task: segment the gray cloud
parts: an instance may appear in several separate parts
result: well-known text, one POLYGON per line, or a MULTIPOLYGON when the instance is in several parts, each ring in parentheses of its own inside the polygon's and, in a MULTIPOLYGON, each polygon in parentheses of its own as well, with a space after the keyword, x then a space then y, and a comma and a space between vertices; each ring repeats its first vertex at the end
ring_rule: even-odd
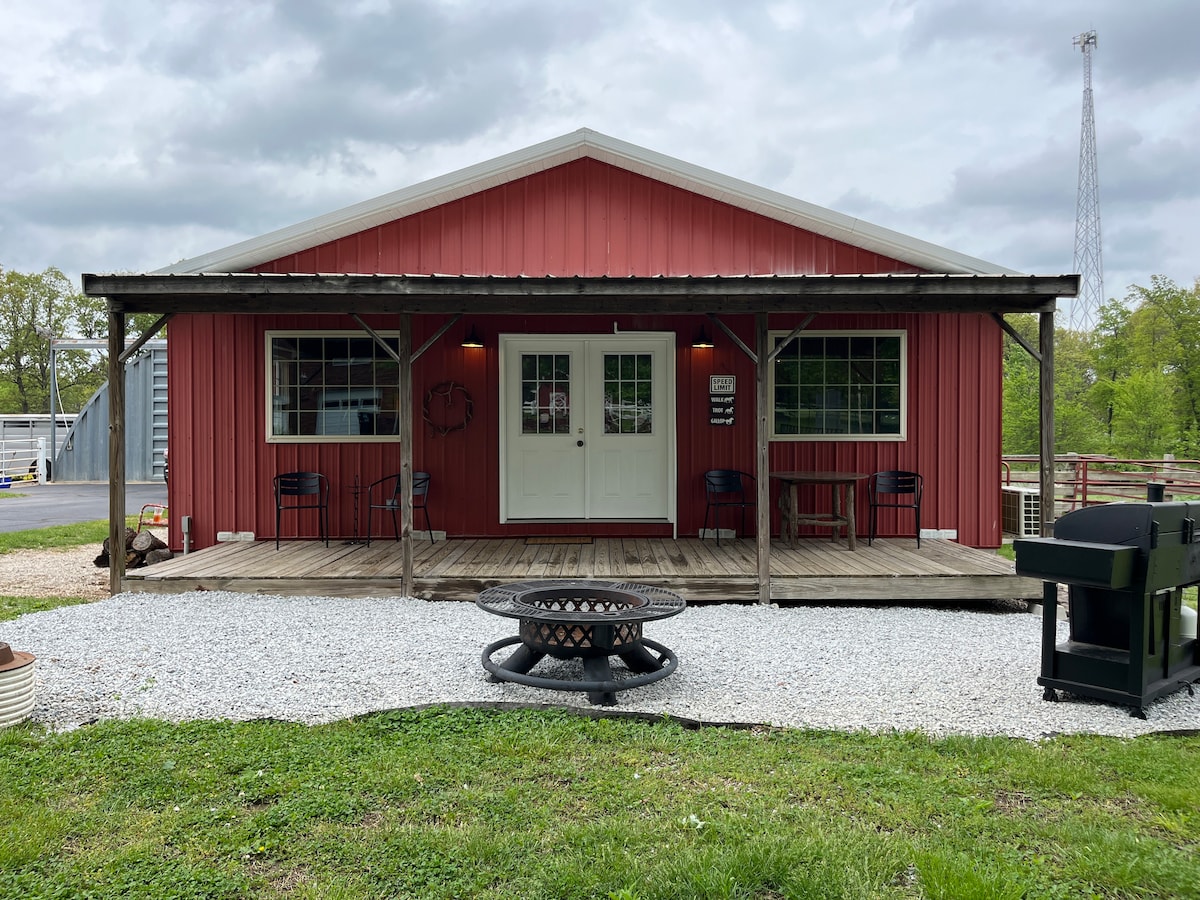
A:
POLYGON ((1080 110, 1081 58, 1070 37, 1094 26, 1101 36, 1094 63, 1102 211, 1110 284, 1145 283, 1157 272, 1187 283, 1200 268, 1191 247, 1200 193, 1200 57, 1192 47, 1200 6, 1188 0, 1074 0, 980 4, 972 0, 846 0, 834 16, 817 0, 724 2, 720 0, 660 0, 646 4, 600 4, 578 0, 516 0, 492 4, 443 1, 185 0, 165 5, 148 0, 16 0, 0 33, 0 191, 0 265, 36 271, 53 264, 68 272, 152 269, 585 126, 949 247, 1028 271, 1062 271, 1071 265, 1080 110))

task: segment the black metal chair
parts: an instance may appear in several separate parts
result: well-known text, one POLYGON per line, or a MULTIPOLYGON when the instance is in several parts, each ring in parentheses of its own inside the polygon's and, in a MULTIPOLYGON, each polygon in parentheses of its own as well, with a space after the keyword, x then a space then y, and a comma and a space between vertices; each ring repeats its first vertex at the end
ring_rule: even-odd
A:
POLYGON ((719 511, 725 507, 741 508, 741 533, 745 533, 745 507, 756 505, 753 499, 747 499, 744 478, 754 482, 755 478, 749 473, 737 470, 720 469, 707 471, 704 476, 706 496, 706 505, 704 525, 701 531, 702 540, 708 528, 709 517, 711 509, 718 546, 720 538, 719 511))
MULTIPOLYGON (((395 539, 399 541, 399 531, 397 515, 401 508, 400 474, 396 473, 377 480, 368 486, 368 500, 367 547, 372 539, 372 516, 374 510, 390 512, 392 517, 395 539)), ((417 510, 423 511, 431 543, 435 543, 428 510, 428 498, 431 476, 425 472, 414 472, 413 477, 413 485, 412 490, 414 517, 417 510)))
POLYGON ((915 514, 916 540, 919 549, 921 527, 920 509, 923 490, 923 478, 919 473, 897 470, 877 472, 870 476, 868 484, 869 514, 869 531, 868 544, 870 545, 876 535, 878 509, 913 509, 915 514))
POLYGON ((273 480, 276 511, 275 521, 276 539, 276 550, 280 545, 280 530, 281 514, 285 511, 312 509, 317 510, 318 514, 320 537, 328 548, 329 542, 328 532, 329 496, 330 492, 327 478, 322 473, 308 472, 290 472, 275 476, 273 480), (290 501, 286 498, 296 498, 290 501))

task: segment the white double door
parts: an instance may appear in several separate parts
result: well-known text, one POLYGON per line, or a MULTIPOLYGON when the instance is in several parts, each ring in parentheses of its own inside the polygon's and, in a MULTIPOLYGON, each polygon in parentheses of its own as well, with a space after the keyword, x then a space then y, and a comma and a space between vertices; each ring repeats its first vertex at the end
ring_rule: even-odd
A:
POLYGON ((553 336, 501 335, 502 520, 641 520, 674 521, 675 481, 674 334, 653 333, 553 336))

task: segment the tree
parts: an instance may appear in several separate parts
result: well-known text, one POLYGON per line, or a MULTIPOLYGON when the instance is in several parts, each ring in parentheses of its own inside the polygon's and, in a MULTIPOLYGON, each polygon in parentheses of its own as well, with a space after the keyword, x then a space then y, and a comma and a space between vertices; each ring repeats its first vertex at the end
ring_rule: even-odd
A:
POLYGON ((1172 402, 1141 411, 1144 416, 1170 416, 1173 420, 1174 443, 1162 449, 1192 457, 1199 449, 1194 443, 1195 435, 1200 432, 1200 280, 1190 289, 1182 288, 1164 276, 1152 276, 1150 288, 1133 286, 1127 296, 1127 302, 1137 306, 1132 315, 1131 351, 1136 371, 1161 373, 1166 378, 1155 380, 1172 402))
MULTIPOLYGON (((103 301, 77 293, 61 270, 51 267, 40 273, 26 273, 0 269, 0 412, 29 414, 49 411, 50 377, 50 337, 102 338, 107 322, 103 301)), ((63 407, 69 411, 77 411, 104 381, 104 368, 92 353, 64 353, 58 355, 58 384, 63 407)))
MULTIPOLYGON (((1102 451, 1104 437, 1097 418, 1090 405, 1090 394, 1095 379, 1091 361, 1091 344, 1086 335, 1061 329, 1056 332, 1055 371, 1055 453, 1075 452, 1089 453, 1102 451)), ((1040 419, 1039 396, 1040 365, 1016 341, 1008 340, 1004 349, 1003 376, 1002 447, 1005 454, 1038 454, 1040 445, 1040 419)), ((1038 318, 1033 315, 1013 315, 1008 317, 1009 324, 1032 346, 1038 345, 1038 318)))

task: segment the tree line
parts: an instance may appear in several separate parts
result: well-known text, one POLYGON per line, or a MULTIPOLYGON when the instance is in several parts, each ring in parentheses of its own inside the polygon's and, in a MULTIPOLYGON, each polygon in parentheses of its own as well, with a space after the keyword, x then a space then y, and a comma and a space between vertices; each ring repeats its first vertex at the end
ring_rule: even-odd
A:
MULTIPOLYGON (((25 273, 0 267, 0 414, 48 414, 50 410, 50 340, 57 338, 104 340, 108 330, 107 311, 103 299, 86 296, 75 288, 61 270, 51 267, 37 273, 25 273)), ((60 407, 56 412, 78 413, 107 379, 107 352, 94 350, 74 350, 59 348, 56 354, 57 386, 60 407)), ((133 316, 128 327, 130 336, 135 337, 154 320, 152 316, 133 316)))
MULTIPOLYGON (((1124 459, 1157 459, 1169 453, 1180 459, 1200 459, 1200 279, 1187 289, 1162 276, 1152 276, 1150 287, 1132 285, 1123 301, 1112 299, 1100 308, 1098 323, 1092 332, 1055 329, 1055 453, 1104 454, 1124 459)), ((1006 341, 1004 357, 1003 451, 1008 454, 1036 454, 1038 450, 1038 364, 1014 341, 1006 341)), ((1038 326, 1036 315, 1008 316, 1010 323, 1036 347, 1038 326)))

